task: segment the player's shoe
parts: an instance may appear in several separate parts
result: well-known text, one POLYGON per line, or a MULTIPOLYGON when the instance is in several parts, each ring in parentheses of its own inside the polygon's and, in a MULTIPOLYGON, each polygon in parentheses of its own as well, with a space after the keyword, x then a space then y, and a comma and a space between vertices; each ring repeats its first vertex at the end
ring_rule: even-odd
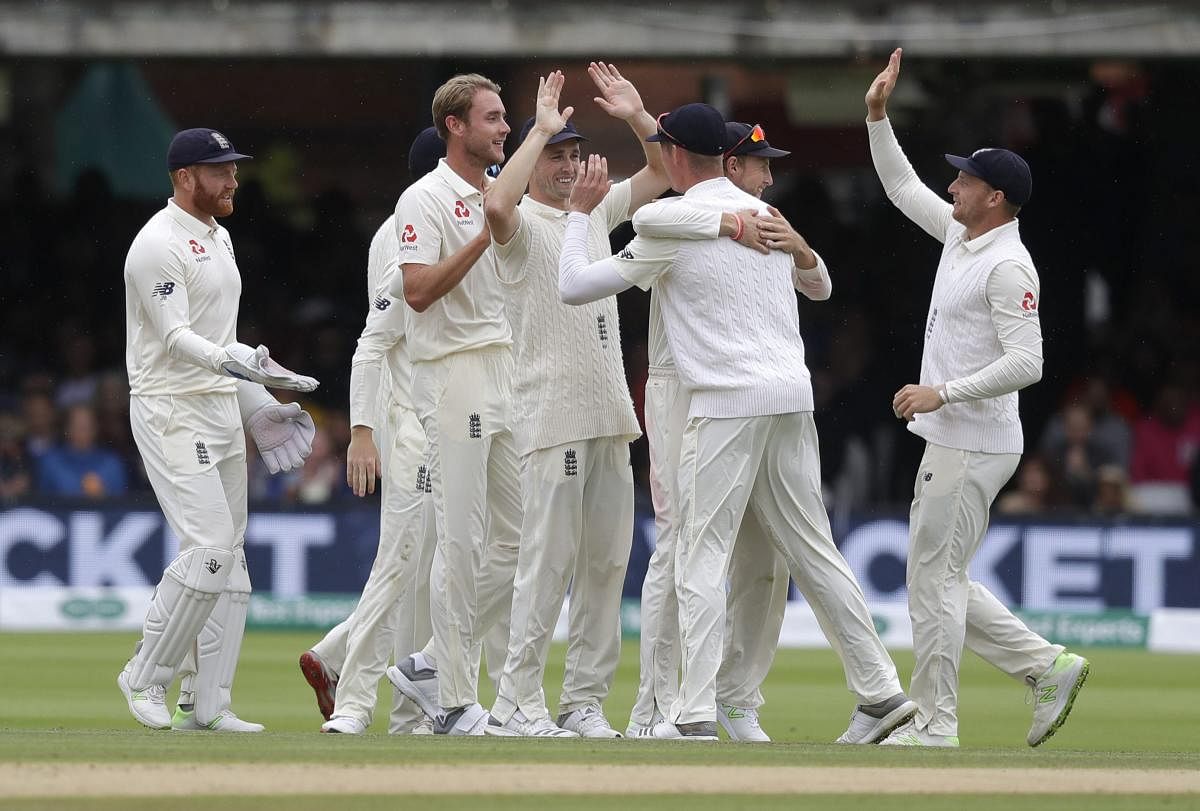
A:
POLYGON ((900 693, 884 701, 870 705, 857 705, 851 716, 848 728, 835 742, 842 744, 874 744, 886 738, 892 731, 906 722, 916 713, 917 707, 904 693, 900 693))
POLYGON ((541 737, 574 738, 580 737, 576 732, 562 728, 546 718, 528 719, 521 710, 517 709, 505 723, 490 715, 484 730, 487 735, 502 737, 541 737))
POLYGON ((584 738, 600 738, 609 739, 622 737, 621 733, 612 727, 597 704, 589 704, 577 709, 560 715, 557 720, 557 726, 584 738))
POLYGON ((319 730, 323 733, 334 733, 358 735, 364 734, 366 730, 366 724, 358 718, 346 716, 335 716, 323 724, 319 730))
POLYGON ((130 666, 128 663, 117 677, 117 683, 126 700, 130 712, 139 723, 151 729, 170 729, 172 724, 170 715, 165 706, 165 687, 155 684, 141 690, 133 690, 129 683, 130 666))
POLYGON ((335 696, 338 676, 331 671, 313 650, 308 650, 299 657, 299 665, 305 679, 314 691, 320 714, 327 720, 332 718, 335 705, 335 696))
POLYGON ((770 738, 760 726, 757 708, 742 708, 718 702, 717 711, 717 719, 732 740, 742 742, 771 742, 770 738))
POLYGON ((482 736, 491 716, 479 703, 463 706, 435 716, 433 723, 433 734, 457 736, 482 736))
POLYGON ((666 719, 656 708, 651 720, 648 724, 643 724, 636 722, 631 719, 624 734, 626 738, 638 740, 652 740, 655 738, 654 733, 654 727, 666 719))
POLYGON ((262 724, 244 721, 238 717, 230 710, 223 710, 207 725, 202 725, 196 721, 194 711, 186 711, 181 708, 177 708, 171 720, 171 728, 176 731, 187 732, 213 732, 252 733, 263 732, 265 728, 262 724))
POLYGON ((439 705, 439 687, 437 669, 430 666, 422 654, 416 653, 405 658, 393 666, 387 667, 386 674, 389 680, 403 695, 416 703, 428 717, 435 719, 443 713, 439 705))
POLYGON ((412 735, 434 735, 434 728, 432 719, 427 716, 423 716, 416 724, 409 733, 412 735))
POLYGON ((673 723, 665 720, 654 726, 653 734, 656 739, 695 741, 718 741, 716 722, 673 723))
POLYGON ((1087 660, 1075 654, 1063 652, 1056 659, 1050 668, 1039 677, 1026 677, 1033 694, 1034 707, 1032 724, 1026 742, 1032 747, 1037 747, 1053 735, 1065 722, 1072 709, 1073 704, 1089 673, 1090 666, 1087 660))
POLYGON ((915 722, 910 720, 894 730, 880 742, 880 746, 901 746, 924 747, 959 748, 959 736, 947 736, 933 735, 916 728, 915 722))

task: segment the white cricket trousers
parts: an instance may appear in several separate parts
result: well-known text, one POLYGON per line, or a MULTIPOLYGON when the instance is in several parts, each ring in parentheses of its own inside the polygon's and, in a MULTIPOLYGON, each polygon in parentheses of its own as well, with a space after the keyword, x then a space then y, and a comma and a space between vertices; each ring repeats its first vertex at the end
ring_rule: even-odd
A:
MULTIPOLYGON (((392 401, 387 409, 387 428, 380 438, 384 443, 380 533, 377 555, 347 630, 346 654, 339 676, 334 715, 354 717, 370 725, 377 698, 377 686, 395 649, 403 647, 404 655, 425 645, 431 633, 427 583, 436 539, 426 493, 428 470, 425 457, 426 441, 423 428, 412 411, 392 401), (426 583, 424 606, 416 593, 421 583, 426 583)), ((391 719, 401 722, 419 720, 419 708, 409 706, 408 719, 391 719)))
MULTIPOLYGON (((675 579, 675 548, 679 525, 677 477, 680 447, 691 399, 673 370, 651 366, 645 390, 645 421, 650 457, 650 485, 656 525, 655 549, 650 559, 641 594, 640 677, 631 723, 650 724, 656 707, 667 713, 677 697, 681 657, 675 579)), ((790 579, 786 563, 771 543, 752 512, 747 511, 739 528, 730 565, 724 652, 717 678, 718 701, 742 708, 756 708, 764 704, 760 688, 772 665, 784 616, 790 579)))
MULTIPOLYGON (((140 453, 150 483, 167 522, 179 541, 179 554, 199 546, 229 549, 244 561, 244 539, 247 522, 247 465, 245 439, 236 393, 211 393, 187 395, 132 396, 130 402, 131 431, 140 453)), ((194 644, 176 674, 182 678, 180 703, 194 703, 197 653, 194 644)), ((236 589, 249 593, 250 587, 248 573, 239 572, 236 589)), ((235 634, 240 641, 242 627, 222 629, 223 634, 235 634)), ((222 697, 223 710, 230 702, 222 697)))
POLYGON ((1018 466, 1020 454, 992 454, 960 450, 928 443, 917 474, 910 514, 910 542, 906 574, 915 661, 909 695, 918 704, 915 725, 933 735, 957 736, 957 698, 960 661, 964 645, 997 668, 1018 680, 1041 675, 1064 649, 1035 634, 982 585, 968 579, 968 567, 987 530, 991 503, 1018 466))
POLYGON ((488 631, 511 604, 522 517, 519 464, 508 422, 511 397, 512 357, 507 345, 455 353, 439 360, 413 363, 413 392, 414 408, 425 430, 429 448, 429 470, 437 528, 437 546, 431 574, 432 651, 438 667, 441 706, 450 709, 477 703, 478 651, 488 631))
POLYGON ((733 539, 748 506, 787 563, 829 641, 842 660, 848 687, 864 703, 877 703, 902 692, 892 661, 877 634, 860 587, 835 545, 822 499, 817 431, 811 411, 778 415, 729 419, 691 418, 683 435, 679 471, 681 529, 676 552, 676 578, 684 656, 680 692, 667 719, 676 723, 715 722, 715 681, 722 657, 726 601, 724 587, 733 539))
POLYGON ((621 633, 621 597, 632 540, 633 516, 633 481, 627 440, 603 436, 535 450, 521 457, 524 515, 513 597, 508 654, 492 715, 506 723, 518 708, 528 718, 548 718, 543 682, 547 654, 570 581, 569 640, 559 714, 566 713, 590 704, 602 705, 608 695, 619 660, 621 633))

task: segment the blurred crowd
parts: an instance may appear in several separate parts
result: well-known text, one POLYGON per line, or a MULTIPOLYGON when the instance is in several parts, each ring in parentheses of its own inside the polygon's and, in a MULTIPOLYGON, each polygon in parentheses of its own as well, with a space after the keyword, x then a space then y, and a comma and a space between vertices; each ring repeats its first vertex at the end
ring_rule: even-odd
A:
MULTIPOLYGON (((1193 265, 1200 254, 1200 171, 1187 125, 1200 115, 1185 104, 1194 74, 1165 68, 1155 74, 1096 69, 1086 90, 1073 96, 960 103, 971 95, 953 85, 978 79, 949 75, 928 94, 932 102, 896 125, 920 175, 937 189, 952 178, 940 155, 990 142, 1020 151, 1034 168, 1035 198, 1021 215, 1021 230, 1041 273, 1045 367, 1043 380, 1020 395, 1027 449, 1021 466, 996 506, 1002 513, 1182 515, 1200 507, 1200 321, 1191 317, 1200 287, 1193 265)), ((103 173, 82 172, 68 195, 52 196, 39 173, 29 170, 0 195, 0 270, 5 281, 0 332, 0 500, 101 499, 150 494, 130 432, 124 358, 123 260, 131 238, 163 201, 116 200, 103 173)), ((861 162, 832 168, 805 163, 805 143, 779 143, 797 154, 775 163, 775 185, 765 194, 826 259, 835 283, 830 302, 801 302, 802 329, 813 379, 827 497, 833 517, 907 505, 922 444, 891 415, 891 394, 918 377, 925 313, 939 246, 897 214, 882 195, 863 143, 861 162)), ((244 281, 239 340, 266 344, 284 365, 321 379, 322 388, 302 400, 319 425, 313 455, 300 472, 272 478, 252 459, 251 500, 267 504, 321 504, 351 501, 344 479, 350 359, 368 306, 365 272, 368 241, 387 209, 367 210, 335 188, 307 197, 273 195, 248 163, 229 227, 244 281)), ((631 390, 640 414, 645 372, 646 295, 636 290, 621 295, 622 338, 631 390)), ((643 485, 647 462, 643 440, 635 446, 635 467, 643 485)), ((626 229, 613 235, 618 248, 632 235, 626 229)))

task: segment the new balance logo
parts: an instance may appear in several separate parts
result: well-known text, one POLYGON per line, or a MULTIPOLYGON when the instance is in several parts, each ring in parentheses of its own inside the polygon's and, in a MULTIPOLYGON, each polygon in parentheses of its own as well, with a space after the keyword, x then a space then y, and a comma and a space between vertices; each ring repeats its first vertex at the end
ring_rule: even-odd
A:
POLYGON ((210 457, 205 444, 203 441, 196 441, 194 445, 198 463, 201 465, 206 465, 210 464, 210 457))
POLYGON ((472 413, 469 417, 469 438, 476 439, 482 438, 481 419, 478 413, 472 413))
POLYGON ((416 481, 415 492, 421 493, 423 492, 427 492, 428 478, 428 470, 426 465, 423 464, 418 467, 416 481))
POLYGON ((605 315, 602 314, 597 316, 597 322, 599 338, 602 345, 607 346, 609 335, 605 315))
POLYGON ((577 456, 575 449, 567 449, 564 454, 564 476, 576 476, 578 471, 577 456))
POLYGON ((374 307, 382 312, 391 306, 391 300, 383 296, 377 296, 374 300, 374 307))
POLYGON ((934 308, 931 313, 926 332, 926 338, 931 337, 935 326, 938 314, 938 310, 934 308))
POLYGON ((165 298, 173 293, 176 283, 172 281, 167 281, 163 282, 154 283, 152 290, 152 297, 156 297, 165 298))
POLYGON ((933 476, 932 472, 928 472, 924 474, 923 479, 924 482, 929 482, 932 480, 933 476))
POLYGON ((216 574, 219 569, 222 568, 222 564, 218 563, 215 558, 211 558, 204 567, 212 574, 216 574))

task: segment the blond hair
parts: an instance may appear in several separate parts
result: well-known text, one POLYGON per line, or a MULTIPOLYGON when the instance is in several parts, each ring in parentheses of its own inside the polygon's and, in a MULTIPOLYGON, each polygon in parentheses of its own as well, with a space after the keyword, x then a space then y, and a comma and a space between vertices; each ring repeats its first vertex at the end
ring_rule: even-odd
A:
POLYGON ((466 121, 477 90, 489 90, 499 95, 501 89, 496 83, 480 74, 471 73, 454 76, 437 89, 434 95, 432 106, 434 124, 440 138, 444 141, 448 138, 448 130, 445 121, 449 115, 466 121))

